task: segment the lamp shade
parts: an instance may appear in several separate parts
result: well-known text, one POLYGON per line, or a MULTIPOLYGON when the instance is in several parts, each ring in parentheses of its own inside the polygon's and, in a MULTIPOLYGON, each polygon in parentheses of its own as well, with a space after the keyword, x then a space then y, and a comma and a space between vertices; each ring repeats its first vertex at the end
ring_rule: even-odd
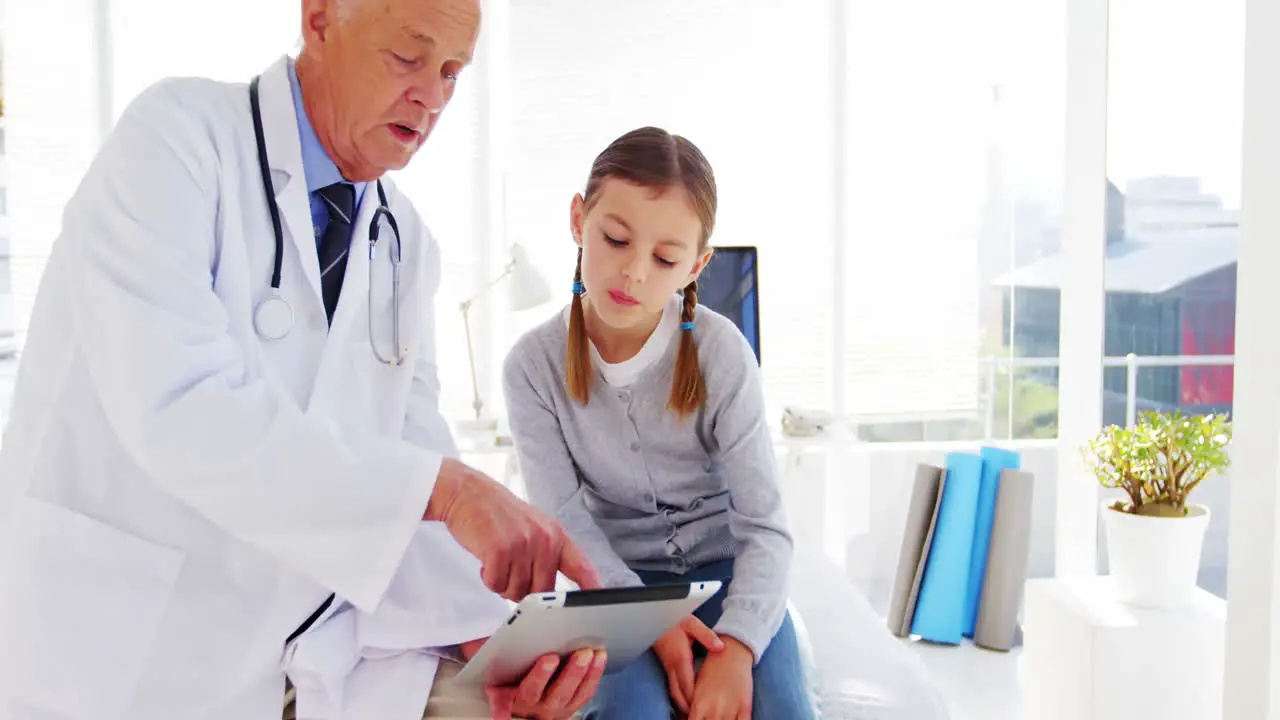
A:
POLYGON ((529 260, 522 246, 516 244, 511 247, 512 267, 508 283, 508 297, 511 311, 520 311, 537 307, 549 301, 551 297, 549 286, 546 281, 529 260))

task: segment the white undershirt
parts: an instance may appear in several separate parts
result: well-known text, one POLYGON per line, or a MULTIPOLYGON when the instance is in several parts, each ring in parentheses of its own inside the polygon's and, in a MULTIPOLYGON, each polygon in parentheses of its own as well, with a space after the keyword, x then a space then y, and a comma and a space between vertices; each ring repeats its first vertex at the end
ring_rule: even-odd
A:
MULTIPOLYGON (((590 353, 593 365, 599 370, 607 383, 615 387, 622 387, 630 385, 646 370, 662 358, 672 340, 678 334, 683 301, 681 295, 675 294, 664 307, 659 323, 638 352, 632 357, 617 363, 609 363, 604 360, 593 342, 588 340, 590 353)), ((564 317, 567 326, 570 308, 565 308, 564 317)))

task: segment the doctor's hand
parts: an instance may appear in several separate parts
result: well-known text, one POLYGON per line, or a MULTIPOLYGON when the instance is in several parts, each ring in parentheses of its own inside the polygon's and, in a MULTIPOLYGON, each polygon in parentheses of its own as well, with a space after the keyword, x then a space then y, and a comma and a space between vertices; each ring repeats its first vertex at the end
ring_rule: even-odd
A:
POLYGON ((666 673, 671 699, 683 715, 688 715, 694 698, 695 682, 693 663, 693 642, 701 643, 711 653, 719 652, 725 648, 720 636, 693 615, 689 615, 655 642, 653 649, 666 673))
POLYGON ((606 653, 602 650, 583 649, 573 654, 562 660, 553 654, 539 659, 517 687, 487 687, 487 693, 494 720, 510 720, 514 716, 531 720, 563 720, 571 717, 583 707, 594 695, 607 662, 606 653))
POLYGON ((443 522, 452 536, 482 563, 482 579, 489 589, 510 600, 519 601, 529 594, 554 590, 557 570, 584 589, 598 588, 600 584, 596 573, 585 556, 554 519, 521 500, 498 482, 454 459, 448 457, 442 464, 424 519, 443 522))

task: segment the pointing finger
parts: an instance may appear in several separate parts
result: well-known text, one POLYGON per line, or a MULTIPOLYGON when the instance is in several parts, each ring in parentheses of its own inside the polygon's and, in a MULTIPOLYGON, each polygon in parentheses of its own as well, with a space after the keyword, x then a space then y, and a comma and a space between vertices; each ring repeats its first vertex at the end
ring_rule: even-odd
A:
POLYGON ((568 578, 584 590, 597 589, 602 586, 595 570, 585 555, 572 540, 566 536, 561 547, 559 561, 559 570, 568 578))

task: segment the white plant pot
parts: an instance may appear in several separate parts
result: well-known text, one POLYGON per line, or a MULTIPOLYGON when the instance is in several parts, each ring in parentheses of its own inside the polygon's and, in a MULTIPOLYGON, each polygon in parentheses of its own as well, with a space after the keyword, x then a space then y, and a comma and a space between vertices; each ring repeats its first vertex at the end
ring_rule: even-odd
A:
POLYGON ((1204 539, 1210 517, 1210 510, 1202 505, 1187 505, 1188 515, 1178 518, 1133 515, 1111 509, 1112 500, 1103 504, 1102 514, 1107 540, 1107 551, 1111 575, 1120 601, 1135 606, 1162 609, 1179 608, 1189 603, 1196 584, 1204 539))

